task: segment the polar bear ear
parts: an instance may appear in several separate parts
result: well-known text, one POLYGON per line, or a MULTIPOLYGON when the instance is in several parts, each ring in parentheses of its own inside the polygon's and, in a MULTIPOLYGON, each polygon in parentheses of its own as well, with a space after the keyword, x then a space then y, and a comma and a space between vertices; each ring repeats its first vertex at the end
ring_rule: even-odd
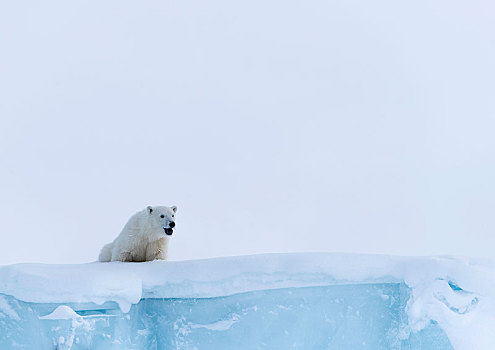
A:
POLYGON ((177 211, 177 206, 172 206, 171 208, 174 213, 178 212, 177 211))
POLYGON ((148 214, 149 212, 150 216, 153 210, 152 206, 148 206, 147 208, 148 214))

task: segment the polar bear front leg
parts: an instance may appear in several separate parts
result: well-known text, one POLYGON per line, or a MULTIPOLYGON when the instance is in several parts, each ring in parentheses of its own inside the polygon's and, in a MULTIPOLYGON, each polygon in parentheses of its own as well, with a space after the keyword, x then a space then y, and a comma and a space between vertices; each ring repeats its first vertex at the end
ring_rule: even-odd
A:
POLYGON ((157 259, 162 260, 166 260, 167 258, 167 243, 166 238, 163 238, 156 240, 149 243, 146 249, 146 261, 151 261, 157 259))
POLYGON ((133 261, 133 257, 131 252, 123 251, 121 252, 117 252, 117 253, 112 255, 112 261, 131 262, 133 261))

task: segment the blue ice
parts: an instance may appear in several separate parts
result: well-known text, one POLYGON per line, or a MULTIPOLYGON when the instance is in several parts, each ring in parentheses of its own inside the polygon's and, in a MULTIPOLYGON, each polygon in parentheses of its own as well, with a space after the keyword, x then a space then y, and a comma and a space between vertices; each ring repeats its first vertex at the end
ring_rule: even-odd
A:
POLYGON ((0 294, 1 307, 0 318, 0 349, 95 349, 256 349, 414 349, 431 350, 453 349, 442 328, 433 322, 418 332, 409 332, 405 310, 411 291, 404 283, 357 283, 329 286, 284 288, 246 292, 227 296, 204 298, 143 298, 137 304, 133 304, 128 313, 123 313, 115 302, 109 302, 99 305, 92 303, 65 303, 78 314, 66 319, 43 318, 64 303, 32 303, 20 301, 11 296, 0 294))

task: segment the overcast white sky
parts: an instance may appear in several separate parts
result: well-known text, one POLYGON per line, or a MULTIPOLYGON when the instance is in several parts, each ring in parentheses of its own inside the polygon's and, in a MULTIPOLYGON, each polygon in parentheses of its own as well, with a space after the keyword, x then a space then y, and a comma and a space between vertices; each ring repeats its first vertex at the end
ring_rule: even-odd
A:
POLYGON ((456 254, 494 258, 495 237, 495 4, 491 1, 260 1, 13 1, 0 3, 0 264, 25 262, 76 263, 96 260, 101 245, 115 238, 130 215, 150 204, 179 205, 176 233, 169 251, 173 260, 269 252, 326 251, 381 253, 407 255, 456 254))

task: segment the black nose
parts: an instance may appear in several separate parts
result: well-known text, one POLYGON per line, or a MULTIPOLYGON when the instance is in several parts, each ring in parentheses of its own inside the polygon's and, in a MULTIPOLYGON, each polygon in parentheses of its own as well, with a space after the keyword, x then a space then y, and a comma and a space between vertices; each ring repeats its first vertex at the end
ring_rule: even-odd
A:
POLYGON ((174 228, 175 226, 175 222, 170 222, 169 225, 170 228, 174 228))

